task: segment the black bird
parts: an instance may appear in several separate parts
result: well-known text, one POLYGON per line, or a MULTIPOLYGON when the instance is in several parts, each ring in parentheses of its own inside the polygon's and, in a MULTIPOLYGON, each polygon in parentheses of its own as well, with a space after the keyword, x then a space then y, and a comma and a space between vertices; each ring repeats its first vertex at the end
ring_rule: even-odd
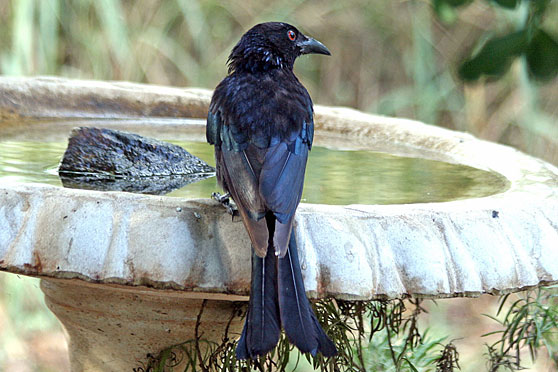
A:
POLYGON ((315 53, 329 55, 329 50, 320 42, 304 35, 294 27, 285 23, 271 22, 256 25, 244 34, 229 56, 229 74, 215 89, 209 109, 206 133, 207 141, 215 146, 216 167, 218 182, 235 202, 251 241, 253 249, 250 302, 245 325, 236 350, 238 359, 254 358, 265 354, 276 346, 282 325, 289 340, 303 352, 321 353, 325 356, 334 356, 338 351, 321 328, 306 296, 294 237, 291 233, 294 215, 301 198, 306 162, 313 138, 313 105, 309 94, 293 73, 294 59, 303 54, 315 53))

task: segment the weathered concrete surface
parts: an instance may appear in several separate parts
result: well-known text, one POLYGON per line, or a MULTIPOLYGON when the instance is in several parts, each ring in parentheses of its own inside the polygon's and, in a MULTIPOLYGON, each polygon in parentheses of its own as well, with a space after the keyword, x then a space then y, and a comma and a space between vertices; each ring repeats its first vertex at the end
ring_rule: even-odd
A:
MULTIPOLYGON (((368 115, 354 110, 317 106, 316 111, 317 143, 344 147, 382 149, 393 143, 396 152, 464 164, 500 173, 510 180, 511 186, 507 191, 490 197, 444 203, 374 206, 353 205, 347 206, 301 205, 297 214, 295 232, 298 240, 307 290, 313 297, 332 296, 349 299, 409 296, 444 297, 506 292, 558 281, 558 169, 544 162, 525 155, 511 148, 475 139, 471 136, 412 121, 368 115)), ((0 269, 45 277, 78 278, 93 282, 180 289, 194 292, 248 294, 249 285, 249 242, 240 221, 233 222, 221 207, 209 200, 189 200, 108 192, 73 190, 37 185, 0 186, 0 269)), ((24 116, 62 116, 66 115, 108 117, 118 116, 120 111, 132 116, 162 112, 167 114, 203 116, 210 98, 210 91, 153 87, 133 84, 73 81, 58 79, 16 79, 0 78, 0 117, 8 117, 15 112, 24 116), (173 102, 173 95, 191 98, 196 111, 156 111, 161 102, 173 102), (69 98, 79 92, 91 95, 86 101, 95 103, 82 112, 69 98), (40 104, 37 108, 24 102, 34 96, 40 104), (59 98, 46 100, 46 94, 59 98)), ((186 98, 175 98, 187 107, 186 98)))
MULTIPOLYGON (((299 244, 307 291, 315 297, 331 296, 348 299, 362 299, 411 295, 442 297, 505 292, 558 280, 558 231, 556 223, 558 203, 551 199, 543 200, 527 195, 511 200, 503 197, 444 203, 389 206, 344 206, 301 205, 297 214, 295 231, 299 244)), ((2 269, 25 274, 64 278, 78 278, 98 282, 180 289, 197 292, 247 294, 249 289, 249 241, 240 222, 233 222, 220 206, 209 200, 187 200, 109 192, 105 193, 40 186, 21 185, 0 192, 0 264, 2 269)))
MULTIPOLYGON (((93 284, 78 280, 67 280, 50 279, 41 281, 41 288, 45 295, 45 303, 64 325, 70 340, 69 348, 72 371, 96 371, 113 372, 132 371, 147 362, 147 354, 151 353, 156 356, 157 351, 196 338, 196 325, 199 314, 198 335, 204 340, 221 343, 227 329, 229 337, 237 338, 242 330, 242 320, 238 317, 231 319, 236 307, 231 301, 207 300, 202 310, 203 299, 189 296, 188 292, 153 290, 142 287, 125 287, 93 284)), ((186 370, 187 354, 178 354, 176 370, 186 370)), ((207 343, 201 342, 200 349, 203 354, 207 348, 207 343)))
POLYGON ((204 89, 182 89, 169 87, 144 85, 125 82, 81 81, 52 77, 12 78, 3 76, 0 80, 0 119, 4 120, 22 117, 60 118, 65 117, 95 117, 120 118, 133 116, 160 117, 203 117, 207 112, 207 99, 208 91, 204 89))

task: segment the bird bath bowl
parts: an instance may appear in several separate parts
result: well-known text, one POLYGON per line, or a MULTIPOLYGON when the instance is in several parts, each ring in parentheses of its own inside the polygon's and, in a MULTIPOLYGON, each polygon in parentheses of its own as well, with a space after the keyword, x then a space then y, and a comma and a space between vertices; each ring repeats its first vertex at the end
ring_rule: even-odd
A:
MULTIPOLYGON (((64 325, 68 335, 72 371, 131 371, 148 354, 195 337, 196 322, 204 339, 219 341, 227 325, 232 333, 241 331, 239 319, 228 325, 235 301, 247 301, 250 277, 250 242, 240 221, 233 221, 221 206, 207 198, 194 199, 188 192, 174 197, 72 189, 30 181, 22 173, 7 174, 19 165, 17 159, 2 160, 8 157, 7 142, 63 143, 72 127, 90 125, 127 130, 156 137, 204 142, 204 121, 187 118, 205 118, 211 94, 208 90, 171 88, 124 83, 76 81, 53 78, 0 78, 0 217, 0 270, 39 277, 47 304, 64 325), (204 302, 203 318, 196 319, 204 302)), ((316 145, 345 150, 372 150, 448 166, 440 178, 431 177, 430 190, 454 176, 452 165, 481 176, 465 188, 448 183, 453 192, 442 197, 423 191, 420 199, 405 196, 396 200, 359 199, 361 194, 380 194, 385 180, 373 165, 363 170, 347 161, 345 171, 333 176, 343 187, 352 189, 355 202, 316 203, 321 189, 313 189, 297 210, 295 229, 306 288, 310 298, 332 297, 353 300, 409 297, 441 298, 505 293, 558 282, 558 169, 514 149, 415 121, 375 116, 349 109, 316 106, 316 145), (363 172, 375 183, 369 185, 358 176, 363 172)), ((420 174, 404 171, 409 193, 421 182, 420 174)), ((335 163, 341 156, 332 151, 325 163, 335 163)))

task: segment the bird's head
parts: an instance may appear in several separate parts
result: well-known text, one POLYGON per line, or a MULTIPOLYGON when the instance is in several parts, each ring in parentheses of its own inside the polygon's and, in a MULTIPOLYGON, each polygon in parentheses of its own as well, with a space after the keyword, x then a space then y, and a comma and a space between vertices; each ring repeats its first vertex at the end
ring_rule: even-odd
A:
POLYGON ((296 58, 303 54, 310 54, 312 53, 330 55, 330 51, 320 42, 303 34, 295 27, 286 23, 276 22, 269 22, 256 25, 246 32, 237 44, 233 49, 229 57, 229 71, 231 72, 240 70, 253 72, 258 71, 267 71, 274 68, 287 68, 292 69, 296 58))

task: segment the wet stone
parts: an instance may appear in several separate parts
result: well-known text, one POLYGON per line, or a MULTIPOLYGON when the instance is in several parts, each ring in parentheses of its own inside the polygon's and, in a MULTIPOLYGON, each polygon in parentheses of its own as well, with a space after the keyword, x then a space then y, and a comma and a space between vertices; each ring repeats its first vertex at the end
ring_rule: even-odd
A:
POLYGON ((215 175, 215 169, 200 159, 179 146, 165 142, 131 133, 104 128, 88 127, 79 127, 72 130, 67 147, 58 170, 61 181, 65 187, 111 191, 123 191, 153 194, 164 194, 190 183, 196 182, 215 175))

